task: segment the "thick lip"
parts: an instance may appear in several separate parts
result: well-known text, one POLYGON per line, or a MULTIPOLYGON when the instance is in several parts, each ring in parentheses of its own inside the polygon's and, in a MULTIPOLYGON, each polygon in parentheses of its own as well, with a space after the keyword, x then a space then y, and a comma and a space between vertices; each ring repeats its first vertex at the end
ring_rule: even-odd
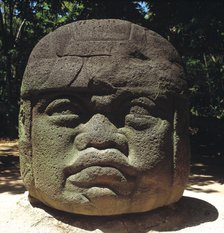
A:
POLYGON ((131 194, 132 193, 134 189, 136 184, 134 179, 121 173, 118 169, 112 167, 92 166, 86 168, 75 174, 68 177, 67 182, 68 182, 73 185, 82 189, 88 189, 89 191, 93 188, 95 194, 95 188, 101 188, 110 190, 113 194, 118 195, 126 196, 131 194))
POLYGON ((110 167, 116 169, 125 176, 128 177, 136 177, 137 175, 137 169, 132 166, 128 163, 128 158, 122 153, 119 150, 111 148, 102 150, 99 150, 92 147, 91 147, 77 153, 76 158, 71 165, 68 166, 63 169, 64 174, 67 179, 70 175, 74 175, 78 173, 87 168, 95 166, 102 167, 110 167))

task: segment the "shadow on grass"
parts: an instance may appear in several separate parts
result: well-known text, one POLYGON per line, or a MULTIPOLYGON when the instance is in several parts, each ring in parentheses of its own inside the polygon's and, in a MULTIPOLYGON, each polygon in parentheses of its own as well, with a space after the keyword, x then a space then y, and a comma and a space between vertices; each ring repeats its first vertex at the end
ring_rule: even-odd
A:
POLYGON ((17 144, 13 144, 11 145, 5 146, 1 144, 0 151, 1 154, 8 153, 9 153, 13 154, 18 152, 18 145, 17 144))
POLYGON ((213 158, 206 158, 201 156, 200 159, 194 159, 193 157, 191 164, 191 174, 188 181, 187 190, 194 191, 194 192, 215 193, 220 191, 221 186, 224 192, 224 163, 223 159, 213 158))
MULTIPOLYGON (((191 150, 192 154, 191 165, 191 175, 189 180, 188 189, 197 192, 203 192, 208 193, 219 192, 215 186, 220 188, 224 183, 224 148, 223 144, 224 134, 224 121, 222 120, 210 117, 205 117, 191 116, 190 126, 191 136, 191 150)), ((222 189, 224 190, 224 186, 222 189)))
POLYGON ((19 168, 19 157, 9 153, 5 154, 1 152, 3 151, 1 149, 0 160, 0 185, 0 193, 7 192, 8 192, 11 194, 19 194, 24 193, 25 189, 25 188, 21 180, 19 168))

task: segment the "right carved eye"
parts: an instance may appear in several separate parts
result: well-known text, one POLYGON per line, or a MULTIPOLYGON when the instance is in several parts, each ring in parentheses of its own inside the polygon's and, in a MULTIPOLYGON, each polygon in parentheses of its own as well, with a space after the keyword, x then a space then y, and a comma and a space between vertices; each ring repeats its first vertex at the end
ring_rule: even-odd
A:
POLYGON ((81 110, 79 106, 75 103, 69 99, 57 99, 53 101, 46 107, 45 113, 49 116, 49 119, 54 123, 60 126, 72 127, 75 125, 73 124, 78 124, 80 120, 81 110))

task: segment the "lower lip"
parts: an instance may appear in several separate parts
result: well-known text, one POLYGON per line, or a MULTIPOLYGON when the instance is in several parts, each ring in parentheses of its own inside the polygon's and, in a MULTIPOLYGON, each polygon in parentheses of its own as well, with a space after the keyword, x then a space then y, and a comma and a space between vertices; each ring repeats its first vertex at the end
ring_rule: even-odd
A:
POLYGON ((118 183, 127 182, 127 180, 125 176, 117 169, 112 167, 104 167, 96 166, 93 166, 86 168, 81 171, 80 172, 70 176, 69 178, 68 176, 68 180, 74 184, 80 186, 88 186, 95 183, 118 183))
POLYGON ((129 181, 128 180, 125 175, 121 173, 118 169, 111 167, 90 166, 92 167, 90 167, 86 168, 81 171, 80 172, 75 174, 68 177, 67 182, 69 182, 78 187, 83 188, 90 188, 95 187, 104 188, 108 188, 112 190, 116 193, 122 194, 125 195, 130 194, 134 186, 134 183, 129 181))

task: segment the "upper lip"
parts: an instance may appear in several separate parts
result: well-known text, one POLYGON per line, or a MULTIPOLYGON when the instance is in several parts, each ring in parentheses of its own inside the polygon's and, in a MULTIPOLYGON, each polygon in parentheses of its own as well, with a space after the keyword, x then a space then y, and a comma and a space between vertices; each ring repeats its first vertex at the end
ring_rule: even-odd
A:
POLYGON ((84 169, 94 166, 108 167, 112 167, 117 169, 125 175, 132 176, 136 176, 137 174, 137 169, 132 166, 128 163, 128 158, 122 153, 119 150, 115 149, 110 149, 99 150, 91 147, 79 152, 72 164, 64 168, 64 173, 66 177, 68 177, 75 174, 80 172, 84 169))

